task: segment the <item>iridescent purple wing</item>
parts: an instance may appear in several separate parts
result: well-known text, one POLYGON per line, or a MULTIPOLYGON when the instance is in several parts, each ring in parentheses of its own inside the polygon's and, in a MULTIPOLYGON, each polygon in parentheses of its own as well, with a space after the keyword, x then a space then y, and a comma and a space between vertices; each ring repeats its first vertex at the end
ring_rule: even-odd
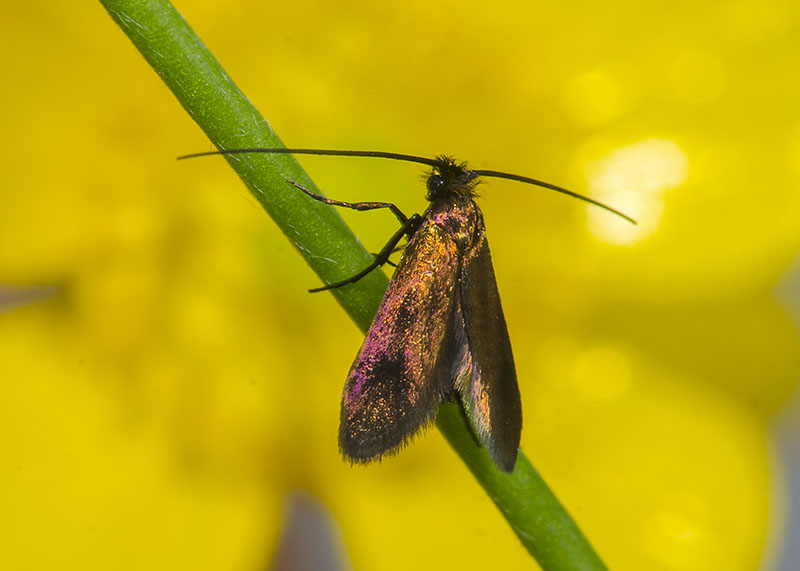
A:
POLYGON ((354 462, 364 463, 394 452, 403 445, 421 428, 433 421, 439 403, 453 392, 449 368, 436 363, 449 352, 441 351, 444 341, 449 343, 459 268, 458 244, 438 225, 427 217, 409 241, 363 344, 352 366, 345 385, 342 402, 339 441, 341 451, 346 458, 354 462))
POLYGON ((474 246, 465 253, 460 269, 459 289, 455 302, 454 329, 453 338, 455 346, 452 373, 460 400, 478 438, 487 449, 491 458, 502 471, 511 472, 515 464, 519 446, 522 422, 521 405, 512 351, 494 273, 482 218, 479 213, 474 246))

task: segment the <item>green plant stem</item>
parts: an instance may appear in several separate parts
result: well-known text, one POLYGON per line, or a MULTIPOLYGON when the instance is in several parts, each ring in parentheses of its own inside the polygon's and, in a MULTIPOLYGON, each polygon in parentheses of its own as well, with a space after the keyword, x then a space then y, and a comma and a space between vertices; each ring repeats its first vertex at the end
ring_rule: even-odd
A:
MULTIPOLYGON (((212 142, 219 149, 284 146, 268 124, 242 93, 182 17, 167 0, 100 0, 102 4, 212 142)), ((522 542, 545 570, 606 569, 573 521, 521 452, 515 472, 510 475, 498 472, 483 449, 476 444, 464 419, 455 405, 444 405, 440 409, 436 424, 507 519, 522 542)), ((291 155, 229 155, 225 157, 256 198, 318 275, 327 283, 356 274, 373 259, 332 208, 309 199, 285 181, 290 178, 319 191, 291 155)), ((334 290, 332 294, 363 331, 367 330, 389 280, 377 270, 351 286, 334 290)))
POLYGON ((514 473, 507 474, 497 470, 485 450, 476 441, 470 432, 459 406, 455 404, 441 405, 437 417, 437 426, 503 514, 523 544, 544 570, 600 570, 606 568, 576 524, 523 453, 520 451, 514 473))

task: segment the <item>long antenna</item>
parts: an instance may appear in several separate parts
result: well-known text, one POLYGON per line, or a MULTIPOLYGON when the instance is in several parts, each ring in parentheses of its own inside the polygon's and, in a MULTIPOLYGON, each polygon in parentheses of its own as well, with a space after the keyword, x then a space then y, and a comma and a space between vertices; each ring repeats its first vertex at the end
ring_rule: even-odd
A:
POLYGON ((249 154, 254 153, 279 154, 302 154, 328 156, 367 157, 383 158, 418 163, 433 167, 439 164, 439 160, 411 155, 391 152, 379 151, 340 150, 322 149, 312 149, 304 148, 300 149, 282 148, 243 148, 239 149, 234 149, 202 152, 179 156, 177 160, 213 155, 249 154))
POLYGON ((619 216, 637 226, 637 221, 631 217, 616 209, 604 203, 583 195, 559 186, 536 179, 515 174, 491 170, 475 170, 474 173, 479 176, 499 178, 511 180, 553 190, 578 199, 601 208, 619 216))
MULTIPOLYGON (((272 154, 302 154, 324 156, 368 157, 389 159, 417 163, 433 167, 438 167, 442 160, 405 154, 383 151, 334 150, 330 149, 286 148, 240 148, 196 153, 179 156, 178 160, 215 155, 251 154, 255 153, 272 154)), ((604 203, 562 187, 532 178, 505 172, 490 170, 475 170, 470 172, 478 176, 511 180, 556 191, 599 207, 620 217, 636 225, 636 220, 616 209, 604 203)))

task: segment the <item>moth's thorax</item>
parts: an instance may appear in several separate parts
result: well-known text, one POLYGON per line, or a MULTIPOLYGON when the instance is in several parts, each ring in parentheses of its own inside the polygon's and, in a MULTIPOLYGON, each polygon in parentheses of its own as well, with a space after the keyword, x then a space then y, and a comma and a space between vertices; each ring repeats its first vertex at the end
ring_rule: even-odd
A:
POLYGON ((482 215, 477 205, 473 199, 467 196, 452 195, 432 203, 427 210, 424 217, 428 222, 440 228, 445 235, 462 247, 469 247, 473 245, 482 226, 482 215))

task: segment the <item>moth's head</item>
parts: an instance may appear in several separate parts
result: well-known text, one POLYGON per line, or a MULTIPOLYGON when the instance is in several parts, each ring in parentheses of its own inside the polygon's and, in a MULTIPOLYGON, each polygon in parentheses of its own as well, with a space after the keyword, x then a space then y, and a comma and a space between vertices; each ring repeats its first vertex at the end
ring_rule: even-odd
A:
POLYGON ((453 195, 458 195, 471 197, 475 195, 475 188, 479 182, 479 177, 475 172, 467 169, 466 163, 457 163, 452 157, 438 156, 432 170, 427 176, 427 200, 431 202, 453 195))

